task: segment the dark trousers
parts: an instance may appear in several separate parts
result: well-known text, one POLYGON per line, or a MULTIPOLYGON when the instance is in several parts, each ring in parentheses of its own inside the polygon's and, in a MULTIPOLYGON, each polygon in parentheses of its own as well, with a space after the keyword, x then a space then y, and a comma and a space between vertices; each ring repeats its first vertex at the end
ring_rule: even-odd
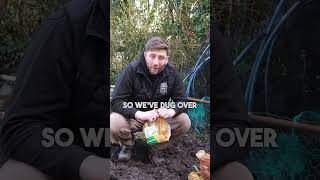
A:
POLYGON ((9 159, 0 169, 0 179, 3 180, 53 180, 50 178, 40 171, 36 169, 31 166, 21 162, 9 159))

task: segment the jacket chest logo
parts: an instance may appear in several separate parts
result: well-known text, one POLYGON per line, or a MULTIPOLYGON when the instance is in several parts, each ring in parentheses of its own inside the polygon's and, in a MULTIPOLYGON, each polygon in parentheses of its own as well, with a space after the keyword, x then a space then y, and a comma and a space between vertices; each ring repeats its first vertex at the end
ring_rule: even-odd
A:
POLYGON ((162 94, 166 94, 167 93, 167 89, 168 87, 167 82, 162 82, 160 85, 160 93, 162 94))

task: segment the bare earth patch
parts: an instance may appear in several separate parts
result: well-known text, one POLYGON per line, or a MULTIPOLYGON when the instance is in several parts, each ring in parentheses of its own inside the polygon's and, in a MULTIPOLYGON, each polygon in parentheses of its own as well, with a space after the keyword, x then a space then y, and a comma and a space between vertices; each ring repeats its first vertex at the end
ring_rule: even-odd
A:
POLYGON ((155 165, 150 162, 149 157, 149 149, 147 145, 143 139, 138 138, 134 147, 132 160, 126 163, 121 162, 117 161, 116 157, 120 149, 118 145, 112 145, 111 148, 112 155, 111 158, 111 179, 126 180, 173 180, 186 180, 188 173, 195 170, 193 165, 198 165, 198 161, 195 155, 199 150, 204 150, 208 153, 210 150, 209 141, 209 131, 204 131, 204 133, 200 135, 191 131, 184 136, 178 141, 172 144, 165 152, 165 157, 166 161, 159 165, 155 165))

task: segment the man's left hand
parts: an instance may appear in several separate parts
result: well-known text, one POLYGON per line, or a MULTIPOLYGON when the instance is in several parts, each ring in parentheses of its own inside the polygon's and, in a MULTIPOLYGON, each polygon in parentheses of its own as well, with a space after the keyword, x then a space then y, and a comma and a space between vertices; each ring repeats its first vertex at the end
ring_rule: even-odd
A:
POLYGON ((171 117, 175 116, 176 112, 172 109, 163 108, 159 108, 158 110, 157 108, 157 111, 159 115, 160 116, 166 119, 169 118, 173 118, 171 117))

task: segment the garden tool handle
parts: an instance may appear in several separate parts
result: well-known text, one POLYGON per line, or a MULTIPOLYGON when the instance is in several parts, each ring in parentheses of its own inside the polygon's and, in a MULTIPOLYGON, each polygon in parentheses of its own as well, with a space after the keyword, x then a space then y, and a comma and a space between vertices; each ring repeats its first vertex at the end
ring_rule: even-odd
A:
POLYGON ((210 104, 210 101, 200 99, 188 97, 187 96, 187 100, 190 101, 202 103, 210 104))

